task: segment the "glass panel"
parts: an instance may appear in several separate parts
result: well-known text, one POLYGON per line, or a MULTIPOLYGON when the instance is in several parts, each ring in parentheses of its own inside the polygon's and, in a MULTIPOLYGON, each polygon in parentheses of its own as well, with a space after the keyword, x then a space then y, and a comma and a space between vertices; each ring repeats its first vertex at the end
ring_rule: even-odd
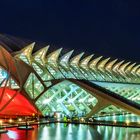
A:
POLYGON ((42 80, 45 81, 52 80, 53 78, 48 72, 44 72, 41 76, 42 80))
POLYGON ((28 78, 24 86, 25 90, 31 98, 36 98, 44 89, 44 87, 35 75, 31 73, 28 78))
POLYGON ((29 64, 29 62, 26 56, 26 54, 25 56, 22 52, 19 57, 21 60, 28 64, 29 64))
POLYGON ((58 68, 54 68, 49 65, 47 65, 47 67, 48 71, 52 74, 55 79, 59 79, 64 78, 64 77, 61 72, 60 72, 58 68))
POLYGON ((140 85, 133 84, 129 84, 128 86, 128 84, 114 83, 97 82, 96 82, 93 82, 96 84, 102 87, 115 93, 128 99, 135 102, 140 104, 140 93, 139 95, 140 91, 140 85))
POLYGON ((36 103, 36 104, 39 109, 43 114, 44 115, 46 115, 48 112, 44 112, 49 110, 49 114, 50 113, 52 113, 56 111, 59 111, 64 114, 71 116, 77 115, 78 116, 84 116, 91 111, 92 108, 96 105, 97 101, 97 99, 95 98, 87 92, 76 85, 68 81, 64 81, 50 88, 41 95, 38 99, 36 103))
POLYGON ((8 72, 7 74, 7 70, 6 72, 3 68, 0 67, 0 87, 6 87, 4 86, 14 89, 20 88, 19 87, 15 81, 11 78, 11 75, 9 78, 8 72), (8 81, 7 82, 7 80, 8 80, 8 81))
POLYGON ((75 67, 71 67, 70 69, 72 73, 77 77, 75 78, 81 79, 85 79, 84 75, 81 73, 79 69, 75 67))
POLYGON ((36 62, 40 63, 42 65, 44 64, 42 62, 40 58, 41 57, 35 56, 35 58, 34 58, 36 62))
POLYGON ((15 81, 11 78, 9 80, 9 86, 13 89, 18 89, 19 87, 15 81))
MULTIPOLYGON (((0 67, 0 83, 2 83, 3 80, 8 78, 8 75, 6 71, 0 67)), ((2 86, 3 85, 1 85, 1 86, 2 86)))
POLYGON ((35 71, 36 71, 43 81, 47 81, 53 79, 51 75, 47 70, 46 68, 44 71, 35 63, 32 63, 32 65, 35 71))
POLYGON ((37 64, 33 63, 32 64, 32 65, 35 71, 40 75, 44 72, 43 71, 37 64))
POLYGON ((69 68, 64 68, 60 66, 61 67, 59 67, 61 71, 66 78, 75 78, 73 74, 67 69, 69 68))
POLYGON ((51 86, 52 84, 49 80, 48 82, 44 82, 44 83, 46 86, 47 87, 51 86))

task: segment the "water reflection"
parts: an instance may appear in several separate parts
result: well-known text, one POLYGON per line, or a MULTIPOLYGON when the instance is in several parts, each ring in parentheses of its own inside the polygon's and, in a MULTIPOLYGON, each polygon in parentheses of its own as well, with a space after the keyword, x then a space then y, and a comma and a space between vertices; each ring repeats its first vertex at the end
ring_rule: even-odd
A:
POLYGON ((41 131, 40 130, 38 140, 46 140, 47 137, 47 140, 67 140, 65 139, 72 140, 93 140, 93 137, 96 140, 95 137, 96 139, 96 132, 98 136, 100 134, 93 128, 89 126, 85 125, 74 125, 70 124, 66 125, 67 124, 62 124, 58 123, 59 124, 55 124, 55 128, 53 123, 53 125, 51 124, 48 126, 43 126, 42 125, 43 129, 39 128, 41 131))
POLYGON ((102 136, 102 140, 139 140, 140 138, 140 129, 138 128, 128 128, 118 127, 102 126, 97 126, 97 130, 102 136))
POLYGON ((0 134, 0 140, 47 140, 71 140, 139 140, 140 136, 140 129, 138 128, 127 128, 103 126, 93 126, 85 125, 79 124, 81 125, 67 124, 62 124, 58 123, 56 124, 50 124, 46 125, 34 126, 35 128, 36 129, 27 131, 23 130, 19 130, 15 128, 8 129, 8 133, 6 134, 0 134))
POLYGON ((18 135, 16 131, 13 131, 9 130, 7 134, 10 139, 18 139, 18 135))

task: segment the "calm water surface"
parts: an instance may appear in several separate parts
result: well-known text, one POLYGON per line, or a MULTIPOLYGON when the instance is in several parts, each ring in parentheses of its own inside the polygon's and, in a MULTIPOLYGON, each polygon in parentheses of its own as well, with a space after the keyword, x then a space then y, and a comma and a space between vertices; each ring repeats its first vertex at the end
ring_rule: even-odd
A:
POLYGON ((124 128, 118 127, 100 126, 91 126, 85 125, 63 124, 57 123, 59 124, 56 124, 42 125, 38 127, 34 126, 35 129, 26 131, 27 130, 19 130, 16 128, 7 129, 9 130, 7 134, 1 134, 0 136, 0 140, 140 140, 140 129, 138 128, 124 128))

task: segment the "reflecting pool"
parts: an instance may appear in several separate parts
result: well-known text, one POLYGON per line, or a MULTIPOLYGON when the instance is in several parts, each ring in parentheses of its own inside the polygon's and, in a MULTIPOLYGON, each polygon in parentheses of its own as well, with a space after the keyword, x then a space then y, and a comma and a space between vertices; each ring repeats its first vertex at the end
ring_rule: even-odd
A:
POLYGON ((140 129, 138 128, 127 128, 119 127, 101 126, 95 126, 85 125, 79 124, 81 125, 68 124, 64 124, 59 123, 55 124, 51 124, 36 126, 33 127, 36 129, 27 131, 25 130, 19 130, 16 128, 10 128, 8 129, 8 133, 4 134, 0 134, 0 140, 139 140, 140 138, 140 129))

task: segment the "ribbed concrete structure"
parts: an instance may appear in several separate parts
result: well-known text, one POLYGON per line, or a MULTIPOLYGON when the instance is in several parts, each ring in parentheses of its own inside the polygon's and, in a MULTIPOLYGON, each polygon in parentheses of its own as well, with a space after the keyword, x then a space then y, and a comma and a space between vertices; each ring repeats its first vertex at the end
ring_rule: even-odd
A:
MULTIPOLYGON (((139 119, 140 118, 136 115, 140 115, 140 96, 139 94, 140 90, 139 86, 140 82, 140 64, 133 62, 123 60, 108 58, 102 56, 98 56, 98 57, 94 54, 84 57, 86 55, 82 52, 75 56, 73 55, 74 49, 64 54, 62 48, 56 50, 48 53, 48 51, 51 46, 41 47, 38 51, 34 51, 34 47, 35 43, 29 44, 20 50, 21 46, 26 43, 21 44, 20 41, 13 39, 11 40, 16 44, 20 43, 18 51, 12 50, 12 43, 10 43, 6 40, 1 40, 0 55, 0 66, 1 64, 0 76, 1 88, 0 111, 3 110, 0 114, 5 115, 7 114, 3 111, 6 109, 8 110, 8 105, 5 103, 1 103, 4 96, 7 103, 6 97, 8 97, 6 90, 16 91, 31 105, 25 106, 23 111, 19 112, 17 109, 17 115, 19 114, 30 115, 39 113, 39 114, 44 116, 49 115, 55 112, 60 112, 71 117, 74 116, 90 117, 93 116, 98 118, 105 117, 109 115, 113 116, 114 114, 120 116, 126 114, 131 113, 135 114, 135 118, 139 119), (23 112, 27 112, 28 109, 28 113, 23 112)), ((8 104, 11 104, 16 96, 16 94, 13 94, 9 97, 8 104)))

